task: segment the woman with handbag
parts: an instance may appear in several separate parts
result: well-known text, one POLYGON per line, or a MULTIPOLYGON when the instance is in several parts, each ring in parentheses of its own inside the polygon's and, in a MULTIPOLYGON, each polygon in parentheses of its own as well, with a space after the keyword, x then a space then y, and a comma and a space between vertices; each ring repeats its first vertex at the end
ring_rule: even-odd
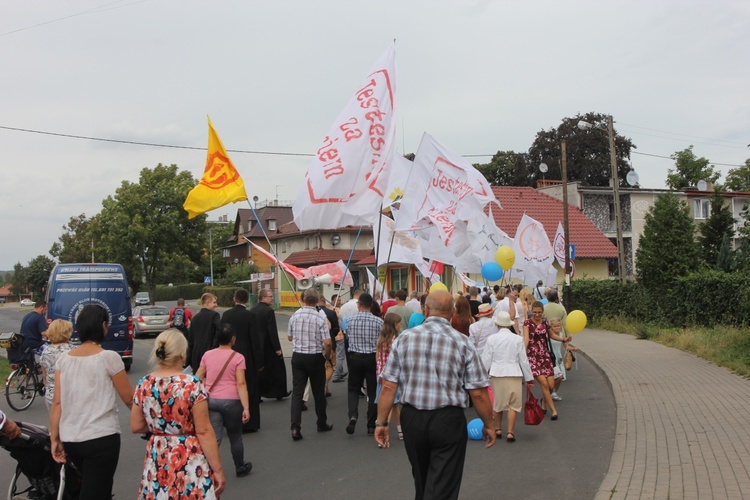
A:
POLYGON ((196 375, 205 381, 209 398, 208 406, 210 421, 216 435, 218 444, 221 444, 224 428, 226 428, 230 443, 230 447, 235 467, 236 477, 242 477, 248 475, 252 468, 252 463, 244 461, 244 447, 242 439, 242 423, 250 420, 249 403, 245 373, 245 357, 232 349, 235 339, 234 328, 229 324, 223 323, 216 336, 219 347, 208 351, 203 355, 196 375))
POLYGON ((541 302, 537 301, 532 306, 532 317, 524 322, 524 342, 526 346, 528 359, 534 376, 541 387, 544 401, 552 413, 551 420, 558 420, 558 414, 551 396, 551 391, 554 386, 554 366, 555 362, 548 346, 548 340, 551 338, 567 344, 571 338, 564 339, 550 331, 549 323, 543 318, 544 306, 541 302))

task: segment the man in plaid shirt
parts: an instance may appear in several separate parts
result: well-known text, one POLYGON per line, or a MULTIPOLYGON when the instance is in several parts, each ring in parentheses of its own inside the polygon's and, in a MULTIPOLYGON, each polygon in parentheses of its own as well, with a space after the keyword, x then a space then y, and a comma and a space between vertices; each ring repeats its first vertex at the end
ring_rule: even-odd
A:
POLYGON ((367 431, 369 435, 374 435, 377 408, 375 404, 376 388, 377 384, 376 375, 376 347, 383 325, 383 320, 375 316, 371 313, 373 302, 372 296, 363 292, 358 298, 358 313, 348 319, 346 328, 346 332, 349 340, 348 361, 349 368, 348 391, 348 412, 349 422, 346 429, 347 434, 353 434, 358 417, 359 396, 363 381, 366 381, 368 402, 367 417, 367 431))
POLYGON ((492 423, 491 406, 487 389, 488 375, 474 347, 466 336, 454 330, 449 321, 453 313, 453 298, 448 292, 437 291, 429 293, 425 305, 425 320, 423 324, 404 332, 394 341, 388 361, 382 376, 384 380, 379 399, 375 438, 381 448, 387 448, 390 440, 387 417, 392 407, 397 388, 402 406, 401 417, 405 448, 412 467, 417 499, 428 498, 458 498, 462 477, 467 441, 467 424, 463 409, 469 405, 467 390, 477 413, 484 423, 483 434, 488 448, 494 445, 496 438, 492 423))
POLYGON ((301 414, 305 387, 309 378, 313 395, 315 402, 315 409, 317 417, 317 428, 320 433, 332 430, 333 426, 327 423, 325 388, 325 356, 330 356, 331 346, 328 322, 316 308, 319 300, 319 294, 313 287, 304 292, 303 299, 305 305, 294 313, 289 321, 288 340, 292 342, 293 353, 291 362, 293 381, 293 389, 291 409, 291 431, 293 440, 297 441, 302 439, 301 430, 301 414))

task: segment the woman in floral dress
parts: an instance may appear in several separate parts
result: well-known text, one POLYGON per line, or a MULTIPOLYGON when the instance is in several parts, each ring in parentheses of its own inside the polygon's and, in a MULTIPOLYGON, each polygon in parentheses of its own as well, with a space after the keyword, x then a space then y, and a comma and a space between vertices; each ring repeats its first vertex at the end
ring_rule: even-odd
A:
POLYGON ((152 358, 156 370, 142 378, 136 387, 131 415, 131 431, 135 433, 151 433, 147 445, 139 498, 144 499, 164 498, 175 499, 216 499, 223 490, 225 482, 215 434, 210 423, 206 392, 203 384, 198 377, 182 373, 188 343, 180 330, 170 329, 159 335, 155 342, 152 358))
POLYGON ((554 366, 548 347, 548 337, 563 342, 570 342, 570 337, 564 339, 551 331, 548 322, 543 318, 544 306, 541 302, 537 301, 532 304, 532 317, 524 322, 524 342, 526 346, 528 359, 533 375, 539 383, 542 390, 544 402, 552 413, 551 420, 558 420, 558 414, 551 396, 551 388, 554 388, 554 366))

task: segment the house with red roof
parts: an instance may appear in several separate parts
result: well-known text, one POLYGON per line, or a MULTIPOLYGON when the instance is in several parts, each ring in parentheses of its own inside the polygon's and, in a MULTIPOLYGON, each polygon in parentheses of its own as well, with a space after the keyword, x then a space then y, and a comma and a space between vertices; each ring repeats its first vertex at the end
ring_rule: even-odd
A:
MULTIPOLYGON (((500 186, 492 186, 495 196, 501 204, 502 209, 492 208, 492 214, 496 225, 513 238, 524 213, 542 224, 552 243, 559 223, 563 223, 563 204, 561 200, 530 187, 500 186)), ((617 248, 580 209, 574 206, 569 206, 568 211, 570 244, 575 246, 575 259, 573 263, 573 278, 583 278, 606 279, 611 276, 610 269, 617 269, 617 248)), ((564 272, 556 262, 555 267, 558 271, 557 283, 564 282, 564 272)))

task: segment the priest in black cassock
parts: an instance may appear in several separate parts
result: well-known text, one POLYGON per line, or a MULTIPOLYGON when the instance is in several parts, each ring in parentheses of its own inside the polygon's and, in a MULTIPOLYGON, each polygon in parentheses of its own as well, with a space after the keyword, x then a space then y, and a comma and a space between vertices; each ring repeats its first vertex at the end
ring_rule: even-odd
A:
POLYGON ((250 310, 252 317, 252 329, 261 338, 263 343, 262 358, 263 368, 260 374, 260 395, 265 398, 272 398, 281 399, 289 396, 291 392, 287 390, 287 374, 276 323, 275 313, 272 308, 273 298, 273 291, 263 288, 259 293, 259 303, 250 310))

